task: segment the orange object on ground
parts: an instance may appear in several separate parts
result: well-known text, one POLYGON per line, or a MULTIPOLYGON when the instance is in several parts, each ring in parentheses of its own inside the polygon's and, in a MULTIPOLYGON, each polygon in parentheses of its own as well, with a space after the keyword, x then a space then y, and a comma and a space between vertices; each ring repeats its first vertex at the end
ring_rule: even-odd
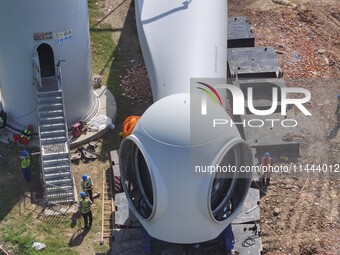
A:
POLYGON ((13 136, 13 140, 14 144, 17 144, 18 141, 26 147, 27 147, 29 143, 29 139, 26 137, 21 135, 15 134, 13 136))
POLYGON ((126 118, 122 125, 122 133, 121 131, 120 135, 123 139, 127 136, 131 134, 133 130, 141 116, 130 116, 126 118))
POLYGON ((28 125, 22 132, 21 130, 21 134, 13 134, 13 140, 14 144, 17 144, 17 140, 18 141, 26 147, 27 147, 31 138, 33 134, 33 127, 32 125, 28 125))

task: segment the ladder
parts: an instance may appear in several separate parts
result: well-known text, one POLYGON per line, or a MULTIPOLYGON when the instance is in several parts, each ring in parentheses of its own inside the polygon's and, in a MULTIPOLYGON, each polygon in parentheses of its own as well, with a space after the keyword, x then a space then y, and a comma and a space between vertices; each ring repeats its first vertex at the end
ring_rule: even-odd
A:
MULTIPOLYGON (((44 189, 44 199, 51 204, 65 204, 75 202, 75 197, 73 177, 71 170, 71 165, 69 145, 68 130, 65 115, 63 97, 61 74, 60 66, 59 68, 59 72, 52 82, 54 82, 58 85, 56 90, 49 90, 49 91, 37 89, 36 97, 38 118, 38 129, 41 152, 41 172, 44 189)), ((42 87, 44 87, 44 79, 42 79, 42 87)), ((51 79, 49 79, 49 83, 51 83, 51 79)))

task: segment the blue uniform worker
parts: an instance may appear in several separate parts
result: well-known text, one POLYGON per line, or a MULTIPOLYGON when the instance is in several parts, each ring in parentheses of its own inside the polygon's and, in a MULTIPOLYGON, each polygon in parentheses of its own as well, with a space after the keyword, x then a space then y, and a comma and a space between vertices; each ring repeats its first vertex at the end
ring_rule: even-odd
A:
POLYGON ((23 173, 24 178, 26 183, 29 183, 31 180, 31 167, 29 153, 25 150, 22 151, 21 160, 21 169, 23 173))

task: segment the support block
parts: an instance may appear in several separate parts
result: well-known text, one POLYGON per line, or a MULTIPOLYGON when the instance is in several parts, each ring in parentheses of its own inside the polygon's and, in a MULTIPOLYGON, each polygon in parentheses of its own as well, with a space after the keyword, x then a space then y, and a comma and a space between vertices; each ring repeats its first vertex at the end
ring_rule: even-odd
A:
POLYGON ((121 228, 132 228, 141 227, 141 225, 138 220, 132 212, 129 207, 127 198, 125 194, 126 193, 119 193, 115 195, 116 212, 115 213, 115 226, 121 228))
POLYGON ((273 78, 281 78, 283 75, 279 63, 277 59, 276 53, 273 47, 248 47, 244 48, 233 48, 227 50, 228 72, 232 80, 232 81, 237 79, 242 80, 242 79, 273 78))
POLYGON ((260 206, 259 208, 260 200, 260 192, 258 189, 250 188, 244 203, 244 206, 242 211, 232 223, 233 224, 237 224, 253 222, 259 222, 260 220, 260 206))
POLYGON ((227 34, 228 40, 228 48, 253 47, 255 46, 255 38, 251 30, 251 27, 246 17, 245 16, 241 16, 239 17, 229 17, 228 20, 228 30, 227 34))
POLYGON ((260 159, 265 152, 270 152, 272 156, 278 159, 282 156, 297 157, 300 155, 300 145, 303 141, 303 137, 299 128, 298 127, 285 127, 282 125, 282 121, 288 121, 283 123, 286 125, 293 125, 293 122, 286 119, 294 119, 294 113, 288 112, 288 116, 283 116, 279 113, 275 113, 271 115, 265 116, 246 115, 240 116, 242 123, 243 121, 246 123, 243 129, 245 138, 251 147, 256 149, 257 155, 260 159), (259 127, 250 127, 249 122, 252 126, 259 125, 263 122, 265 126, 259 127))
POLYGON ((266 110, 271 108, 273 103, 274 96, 273 95, 273 88, 277 88, 277 106, 275 110, 277 113, 281 112, 281 88, 286 86, 285 82, 283 78, 268 78, 264 79, 258 79, 240 80, 234 83, 242 90, 245 97, 245 108, 247 113, 250 114, 248 98, 248 88, 252 88, 252 99, 253 97, 252 103, 255 109, 260 110, 266 110))
POLYGON ((110 152, 111 163, 112 167, 114 165, 119 165, 119 155, 117 151, 115 150, 110 152))

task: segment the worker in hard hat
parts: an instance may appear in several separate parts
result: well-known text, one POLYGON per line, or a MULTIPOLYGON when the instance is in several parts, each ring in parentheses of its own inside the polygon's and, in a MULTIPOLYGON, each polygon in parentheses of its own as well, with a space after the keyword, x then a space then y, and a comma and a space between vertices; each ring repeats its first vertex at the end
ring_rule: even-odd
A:
POLYGON ((90 200, 93 201, 93 181, 91 177, 86 174, 84 174, 82 175, 81 186, 83 191, 86 192, 90 200))
POLYGON ((21 169, 23 173, 24 178, 26 183, 29 183, 31 180, 31 167, 29 153, 25 150, 23 150, 21 156, 21 169))
POLYGON ((29 142, 32 137, 33 133, 33 127, 32 125, 28 125, 25 129, 21 131, 21 134, 13 134, 13 141, 16 146, 17 142, 18 141, 25 146, 25 148, 27 147, 29 142))
POLYGON ((0 112, 0 135, 2 131, 5 130, 6 124, 7 126, 7 113, 2 110, 0 112))
POLYGON ((86 191, 85 193, 84 191, 80 193, 81 199, 79 202, 78 208, 83 217, 84 221, 84 229, 90 229, 92 225, 93 218, 92 216, 92 212, 91 208, 92 202, 87 196, 86 191))
POLYGON ((272 159, 269 152, 266 152, 262 158, 261 162, 261 166, 262 182, 264 186, 265 184, 270 185, 271 172, 272 160, 272 159))
POLYGON ((337 97, 338 101, 337 108, 335 113, 337 118, 337 126, 340 127, 340 94, 338 94, 337 97))

